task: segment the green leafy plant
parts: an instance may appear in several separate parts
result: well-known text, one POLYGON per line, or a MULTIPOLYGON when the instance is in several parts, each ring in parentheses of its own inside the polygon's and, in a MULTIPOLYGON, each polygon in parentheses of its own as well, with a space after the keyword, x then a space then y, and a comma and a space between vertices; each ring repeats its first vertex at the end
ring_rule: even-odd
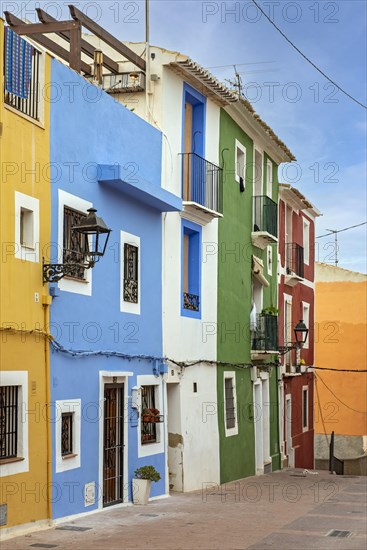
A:
POLYGON ((276 316, 279 315, 280 311, 278 308, 273 305, 263 308, 262 313, 264 315, 272 315, 276 316))
POLYGON ((144 466, 136 469, 134 473, 135 473, 136 478, 141 479, 149 480, 153 482, 158 482, 161 478, 161 477, 159 473, 153 466, 149 465, 150 466, 144 466))

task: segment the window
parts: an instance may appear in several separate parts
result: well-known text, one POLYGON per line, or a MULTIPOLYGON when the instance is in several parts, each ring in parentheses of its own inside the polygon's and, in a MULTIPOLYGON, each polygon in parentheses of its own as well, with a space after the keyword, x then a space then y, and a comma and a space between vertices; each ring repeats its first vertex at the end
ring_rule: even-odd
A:
POLYGON ((185 220, 183 223, 183 232, 182 245, 183 249, 182 282, 182 315, 194 317, 200 317, 200 313, 201 305, 200 301, 201 285, 201 228, 195 224, 185 220))
POLYGON ((18 386, 1 386, 0 389, 0 459, 8 459, 17 457, 18 449, 18 386))
POLYGON ((135 235, 121 231, 120 234, 121 272, 120 299, 120 311, 122 312, 140 315, 140 311, 142 298, 141 287, 141 270, 142 252, 139 237, 135 235))
POLYGON ((225 425, 225 430, 226 436, 236 435, 238 433, 236 396, 235 373, 233 372, 224 372, 224 403, 225 425))
POLYGON ((308 220, 304 219, 303 220, 303 238, 304 258, 304 263, 308 265, 309 265, 310 259, 310 224, 308 220))
POLYGON ((55 468, 57 473, 73 469, 79 468, 81 463, 81 399, 74 399, 70 400, 56 400, 55 405, 56 416, 55 427, 56 453, 55 463, 56 462, 55 468))
POLYGON ((21 207, 20 212, 20 242, 21 246, 34 249, 34 211, 21 207))
POLYGON ((302 392, 302 419, 303 431, 306 431, 308 428, 308 387, 303 387, 302 392))
POLYGON ((144 445, 157 442, 157 423, 161 422, 161 417, 159 409, 156 408, 156 385, 148 385, 146 386, 142 386, 141 390, 142 406, 141 431, 141 444, 144 445))
POLYGON ((123 293, 124 297, 124 301, 132 303, 138 303, 138 251, 139 251, 138 247, 124 242, 124 291, 123 293))
POLYGON ((39 262, 39 200, 31 196, 19 192, 15 192, 15 257, 25 261, 39 262))
MULTIPOLYGON (((290 345, 292 342, 292 298, 289 296, 285 296, 284 305, 284 345, 290 345)), ((289 374, 291 372, 292 362, 292 352, 290 351, 285 354, 285 360, 286 370, 289 374)))
POLYGON ((61 424, 62 422, 61 429, 61 453, 63 457, 73 454, 73 413, 69 412, 67 413, 62 413, 61 424))
POLYGON ((268 197, 272 198, 273 175, 273 165, 271 161, 267 161, 267 172, 266 189, 266 193, 268 197))
POLYGON ((25 40, 13 32, 9 27, 5 27, 5 68, 4 72, 5 78, 5 103, 37 121, 40 117, 39 108, 39 103, 41 95, 40 78, 40 63, 41 53, 25 40))
MULTIPOLYGON (((302 319, 306 325, 309 330, 310 328, 309 324, 310 320, 310 306, 307 302, 302 302, 302 319)), ((310 333, 309 331, 305 344, 303 345, 303 349, 309 349, 309 343, 310 333)))
POLYGON ((246 149, 240 142, 236 140, 235 143, 235 177, 237 182, 241 183, 241 179, 244 187, 245 187, 245 179, 246 157, 246 149))
MULTIPOLYGON (((85 260, 86 242, 86 236, 71 229, 75 226, 85 217, 84 213, 76 210, 67 206, 64 206, 64 213, 63 246, 63 263, 83 264, 85 260)), ((71 276, 77 279, 85 280, 85 268, 81 265, 75 267, 71 276)))
POLYGON ((268 245, 267 248, 267 267, 268 275, 272 275, 273 267, 273 247, 270 245, 268 245))

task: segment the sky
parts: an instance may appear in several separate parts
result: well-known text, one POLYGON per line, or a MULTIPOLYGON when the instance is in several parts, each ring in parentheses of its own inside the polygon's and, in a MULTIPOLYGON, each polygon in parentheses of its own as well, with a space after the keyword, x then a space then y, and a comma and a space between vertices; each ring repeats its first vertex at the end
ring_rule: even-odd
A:
MULTIPOLYGON (((317 221, 317 236, 367 221, 366 196, 366 110, 346 96, 299 55, 250 1, 150 0, 150 43, 184 53, 212 72, 220 81, 234 80, 234 64, 241 76, 244 94, 258 112, 296 156, 298 162, 280 166, 279 181, 291 184, 300 189, 323 214, 317 221)), ((366 0, 296 0, 257 0, 262 8, 293 43, 339 86, 366 106, 367 41, 366 36, 367 4, 366 0)), ((145 2, 141 0, 100 0, 96 2, 74 1, 75 5, 121 40, 145 41, 145 2)), ((338 258, 340 267, 366 273, 367 224, 338 234, 338 258)), ((4 1, 1 7, 36 23, 34 8, 40 6, 58 19, 69 19, 68 1, 4 1)), ((316 260, 332 263, 335 259, 334 236, 316 240, 316 260)))

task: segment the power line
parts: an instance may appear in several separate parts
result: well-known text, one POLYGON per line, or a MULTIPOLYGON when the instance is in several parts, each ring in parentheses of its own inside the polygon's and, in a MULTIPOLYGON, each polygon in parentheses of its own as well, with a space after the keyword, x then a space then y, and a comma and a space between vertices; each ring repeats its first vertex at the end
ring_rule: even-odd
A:
POLYGON ((325 237, 330 236, 335 233, 339 233, 342 232, 358 227, 362 226, 367 224, 367 222, 362 222, 362 223, 344 228, 340 230, 327 230, 331 232, 330 233, 315 237, 317 238, 321 238, 325 237))
POLYGON ((367 110, 367 106, 362 103, 355 98, 338 85, 338 84, 329 77, 314 63, 296 46, 270 18, 259 5, 255 0, 251 0, 256 6, 259 10, 266 18, 294 49, 309 63, 323 76, 335 86, 343 93, 353 101, 367 110))
MULTIPOLYGON (((275 61, 261 61, 257 62, 250 62, 238 64, 237 62, 235 65, 238 66, 255 65, 260 64, 275 63, 275 61)), ((222 65, 218 66, 214 66, 206 67, 208 69, 216 69, 232 67, 234 66, 233 63, 231 64, 222 65)))
POLYGON ((331 394, 344 406, 354 412, 361 414, 366 414, 366 411, 360 411, 355 409, 351 407, 345 403, 339 398, 336 395, 327 385, 322 379, 319 375, 317 377, 316 375, 316 380, 320 380, 331 394))

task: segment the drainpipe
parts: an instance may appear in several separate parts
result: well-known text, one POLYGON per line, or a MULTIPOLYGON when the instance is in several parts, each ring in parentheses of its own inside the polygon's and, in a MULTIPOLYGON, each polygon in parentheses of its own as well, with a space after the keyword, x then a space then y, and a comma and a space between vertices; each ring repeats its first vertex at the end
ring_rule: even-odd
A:
MULTIPOLYGON (((50 403, 50 349, 48 334, 48 324, 49 308, 52 302, 52 297, 48 295, 42 295, 42 302, 44 314, 44 355, 45 371, 46 393, 46 406, 49 407, 50 403)), ((52 487, 52 455, 51 432, 51 422, 47 420, 47 514, 50 526, 52 523, 52 493, 51 495, 52 487)))

